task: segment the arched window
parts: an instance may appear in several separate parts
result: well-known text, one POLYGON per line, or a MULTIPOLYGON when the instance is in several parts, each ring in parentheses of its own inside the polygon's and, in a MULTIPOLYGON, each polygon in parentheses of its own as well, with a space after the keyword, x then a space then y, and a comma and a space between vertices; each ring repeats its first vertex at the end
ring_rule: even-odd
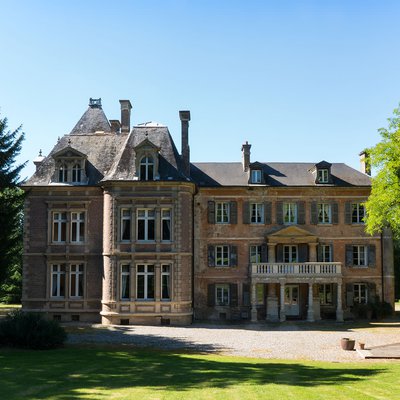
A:
POLYGON ((73 183, 77 183, 81 182, 81 168, 79 164, 74 164, 72 171, 72 181, 73 183))
POLYGON ((59 168, 59 182, 67 182, 68 178, 68 173, 67 166, 65 164, 61 164, 59 168))
POLYGON ((140 179, 143 180, 153 180, 154 176, 153 177, 154 166, 154 162, 152 157, 151 157, 146 156, 141 159, 140 164, 140 179))

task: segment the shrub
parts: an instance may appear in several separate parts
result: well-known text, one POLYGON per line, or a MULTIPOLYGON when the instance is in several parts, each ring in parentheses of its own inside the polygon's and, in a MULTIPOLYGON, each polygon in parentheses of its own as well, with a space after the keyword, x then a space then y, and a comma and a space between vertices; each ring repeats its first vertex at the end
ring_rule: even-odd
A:
POLYGON ((66 334, 64 330, 57 321, 53 321, 45 320, 40 314, 30 313, 26 313, 19 310, 9 314, 4 320, 0 322, 0 346, 9 346, 36 349, 48 349, 62 346, 66 338, 66 334))
POLYGON ((393 308, 390 303, 383 301, 378 301, 373 304, 374 318, 380 319, 388 317, 392 315, 393 315, 393 308))

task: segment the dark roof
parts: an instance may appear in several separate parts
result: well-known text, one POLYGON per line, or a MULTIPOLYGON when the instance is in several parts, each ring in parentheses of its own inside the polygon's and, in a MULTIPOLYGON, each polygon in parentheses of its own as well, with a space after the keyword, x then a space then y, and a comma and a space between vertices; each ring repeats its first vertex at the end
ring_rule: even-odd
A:
POLYGON ((101 131, 107 133, 111 133, 111 127, 109 122, 104 112, 101 107, 97 107, 89 106, 85 113, 82 116, 70 133, 72 135, 76 135, 89 134, 101 131))
MULTIPOLYGON (((191 178, 201 186, 245 186, 249 185, 249 177, 248 173, 244 172, 242 163, 238 162, 230 163, 193 163, 191 169, 191 178)), ((270 163, 257 163, 257 170, 261 165, 265 180, 265 185, 270 186, 315 186, 315 178, 310 171, 316 164, 314 163, 282 163, 272 162, 270 163)), ((350 167, 343 163, 332 163, 331 170, 333 184, 321 184, 317 186, 371 186, 370 177, 350 167)))

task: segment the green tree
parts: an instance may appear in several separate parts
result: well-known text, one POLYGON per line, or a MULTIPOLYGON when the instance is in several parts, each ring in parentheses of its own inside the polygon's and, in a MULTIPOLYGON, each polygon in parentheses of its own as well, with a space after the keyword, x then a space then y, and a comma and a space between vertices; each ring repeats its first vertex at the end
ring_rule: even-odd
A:
POLYGON ((369 234, 380 233, 386 227, 391 227, 395 239, 400 239, 400 107, 394 110, 392 117, 388 119, 389 123, 387 128, 381 128, 378 130, 382 138, 381 142, 368 150, 371 164, 376 170, 376 174, 372 179, 372 187, 371 194, 366 204, 367 217, 366 220, 366 229, 369 234))
POLYGON ((24 135, 20 127, 13 131, 7 130, 7 118, 0 119, 0 300, 15 301, 20 299, 21 295, 22 257, 22 231, 23 211, 24 193, 18 186, 20 183, 20 173, 25 164, 15 165, 17 157, 21 150, 24 135))

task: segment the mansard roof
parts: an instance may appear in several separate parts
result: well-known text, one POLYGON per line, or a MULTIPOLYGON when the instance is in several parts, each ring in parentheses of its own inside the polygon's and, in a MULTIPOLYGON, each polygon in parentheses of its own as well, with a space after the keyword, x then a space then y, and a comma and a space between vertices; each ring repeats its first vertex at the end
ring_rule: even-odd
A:
MULTIPOLYGON (((245 186, 249 185, 249 174, 243 170, 243 166, 241 162, 224 163, 211 162, 209 163, 193 163, 191 169, 191 178, 201 186, 209 187, 224 186, 245 186)), ((315 179, 309 171, 315 166, 315 163, 297 163, 293 162, 281 163, 278 162, 262 163, 257 162, 257 169, 262 165, 262 170, 265 175, 265 185, 274 187, 299 186, 315 186, 315 179)), ((333 163, 331 167, 332 182, 332 186, 346 187, 353 186, 365 186, 367 187, 371 185, 370 177, 350 167, 343 163, 333 163)))
POLYGON ((82 116, 70 133, 72 135, 93 134, 97 132, 111 133, 111 126, 100 104, 100 106, 89 105, 88 109, 86 111, 82 116))

